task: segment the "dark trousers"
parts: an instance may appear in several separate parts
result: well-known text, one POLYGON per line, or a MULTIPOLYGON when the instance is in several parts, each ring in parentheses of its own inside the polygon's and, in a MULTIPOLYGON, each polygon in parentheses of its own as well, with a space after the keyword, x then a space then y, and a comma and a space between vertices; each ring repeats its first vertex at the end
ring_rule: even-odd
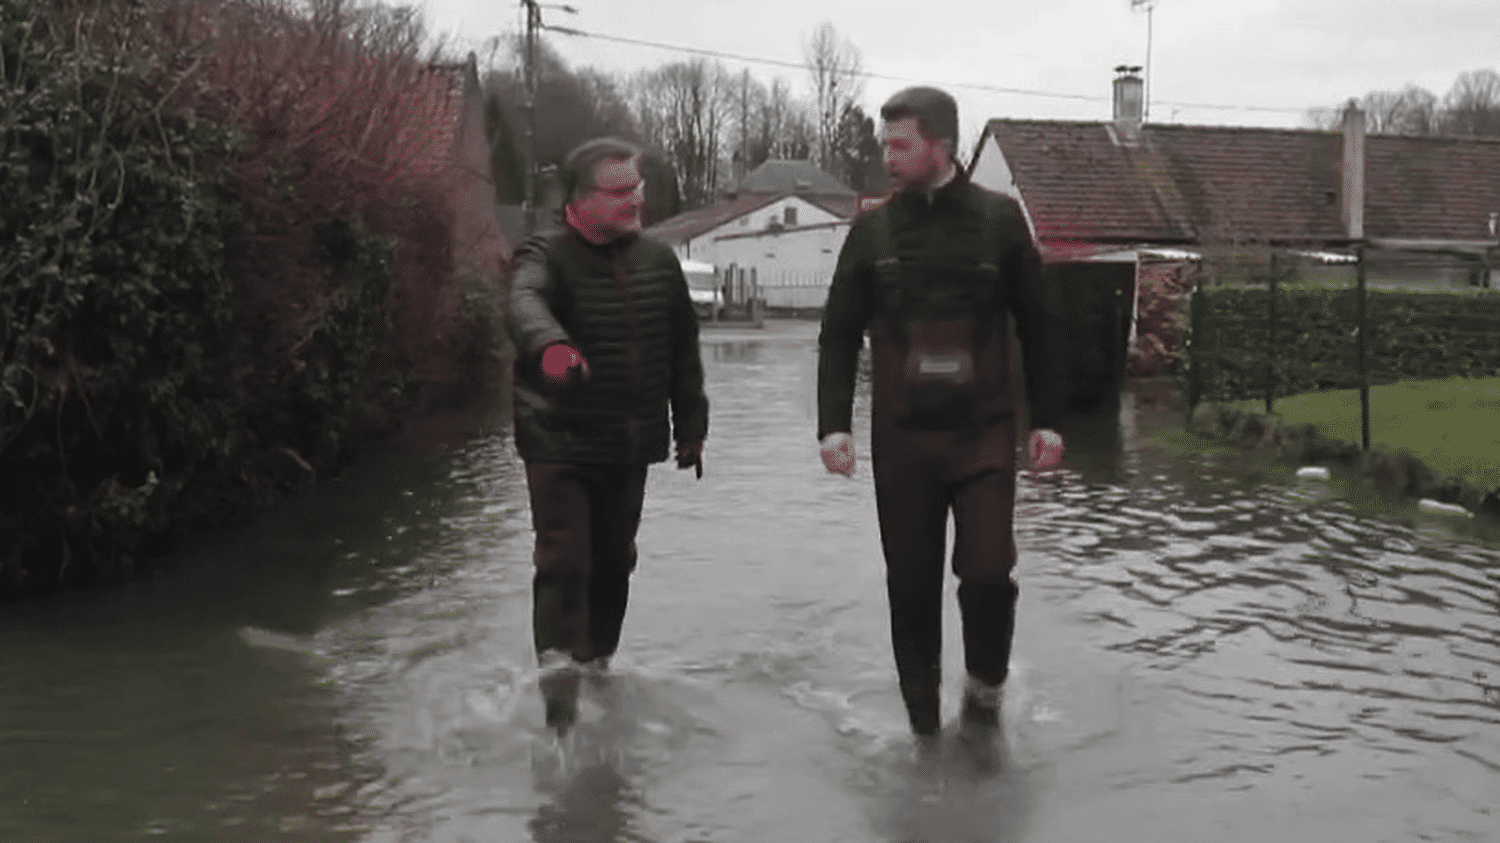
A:
POLYGON ((942 587, 948 513, 953 512, 956 533, 951 565, 959 579, 958 598, 963 628, 964 656, 968 674, 987 684, 998 685, 1007 677, 1018 589, 1012 575, 1016 557, 1013 529, 1015 483, 1013 423, 976 433, 878 430, 873 449, 877 505, 887 576, 893 646, 901 689, 915 732, 930 733, 938 728, 941 651, 942 587))
POLYGON ((526 468, 535 537, 533 597, 533 633, 537 654, 556 649, 569 653, 579 662, 613 654, 618 646, 629 593, 629 578, 636 564, 635 538, 641 514, 647 470, 645 464, 579 464, 528 462, 526 468))

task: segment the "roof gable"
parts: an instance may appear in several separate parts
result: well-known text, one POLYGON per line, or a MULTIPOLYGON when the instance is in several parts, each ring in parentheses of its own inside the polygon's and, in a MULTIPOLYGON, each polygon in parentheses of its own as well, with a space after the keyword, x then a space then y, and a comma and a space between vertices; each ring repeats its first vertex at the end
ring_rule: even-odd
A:
POLYGON ((659 222, 644 230, 645 235, 673 246, 681 244, 737 218, 765 207, 781 197, 774 194, 743 194, 732 200, 684 212, 659 222))
POLYGON ((771 159, 766 161, 745 175, 738 186, 738 190, 743 193, 803 194, 854 197, 856 193, 833 176, 821 170, 810 161, 800 160, 771 159))
MULTIPOLYGON (((673 246, 679 245, 762 208, 789 197, 786 193, 741 193, 731 200, 684 212, 655 224, 644 231, 646 235, 673 246)), ((851 192, 848 196, 810 195, 796 195, 797 198, 842 219, 850 219, 857 209, 858 196, 851 192)))

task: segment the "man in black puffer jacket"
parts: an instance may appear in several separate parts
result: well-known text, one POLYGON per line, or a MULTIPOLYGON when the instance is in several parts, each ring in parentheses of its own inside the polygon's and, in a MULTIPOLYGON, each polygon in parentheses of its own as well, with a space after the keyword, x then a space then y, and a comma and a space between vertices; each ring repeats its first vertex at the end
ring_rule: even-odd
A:
POLYGON ((602 669, 617 648, 626 607, 648 465, 667 459, 669 439, 675 439, 678 467, 701 469, 708 414, 695 314, 680 264, 670 248, 639 236, 643 184, 638 147, 615 138, 597 138, 581 145, 568 156, 563 173, 567 195, 564 223, 558 230, 531 238, 517 250, 508 324, 517 350, 515 389, 515 438, 526 468, 536 540, 533 627, 548 725, 562 733, 574 721, 580 664, 602 669))

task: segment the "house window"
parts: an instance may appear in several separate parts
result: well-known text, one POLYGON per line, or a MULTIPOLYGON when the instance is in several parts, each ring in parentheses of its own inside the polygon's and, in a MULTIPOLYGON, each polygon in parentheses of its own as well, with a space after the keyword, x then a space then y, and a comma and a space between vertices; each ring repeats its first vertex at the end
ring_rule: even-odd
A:
POLYGON ((788 226, 793 226, 797 225, 797 209, 791 205, 784 208, 784 224, 788 226))

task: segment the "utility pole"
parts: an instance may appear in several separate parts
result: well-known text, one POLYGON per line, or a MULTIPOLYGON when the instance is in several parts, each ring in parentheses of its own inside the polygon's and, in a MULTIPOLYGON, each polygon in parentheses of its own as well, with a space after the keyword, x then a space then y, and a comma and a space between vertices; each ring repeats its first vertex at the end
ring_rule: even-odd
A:
POLYGON ((527 234, 533 233, 536 228, 536 128, 535 103, 537 87, 537 71, 535 61, 535 49, 536 31, 540 24, 540 10, 535 0, 522 0, 525 16, 525 23, 523 47, 523 91, 526 120, 526 165, 524 182, 523 205, 527 234))
POLYGON ((739 171, 734 174, 736 180, 735 189, 738 190, 739 182, 749 170, 748 151, 748 67, 742 69, 741 90, 740 131, 741 135, 740 164, 739 171))
MULTIPOLYGON (((526 166, 523 207, 528 235, 535 231, 538 199, 537 194, 538 169, 536 147, 536 103, 540 72, 536 58, 538 31, 545 27, 541 17, 542 4, 534 0, 520 0, 525 12, 525 21, 523 49, 523 72, 524 104, 526 120, 526 166)), ((577 14, 577 9, 567 4, 544 4, 549 8, 554 8, 573 14, 577 14)))

